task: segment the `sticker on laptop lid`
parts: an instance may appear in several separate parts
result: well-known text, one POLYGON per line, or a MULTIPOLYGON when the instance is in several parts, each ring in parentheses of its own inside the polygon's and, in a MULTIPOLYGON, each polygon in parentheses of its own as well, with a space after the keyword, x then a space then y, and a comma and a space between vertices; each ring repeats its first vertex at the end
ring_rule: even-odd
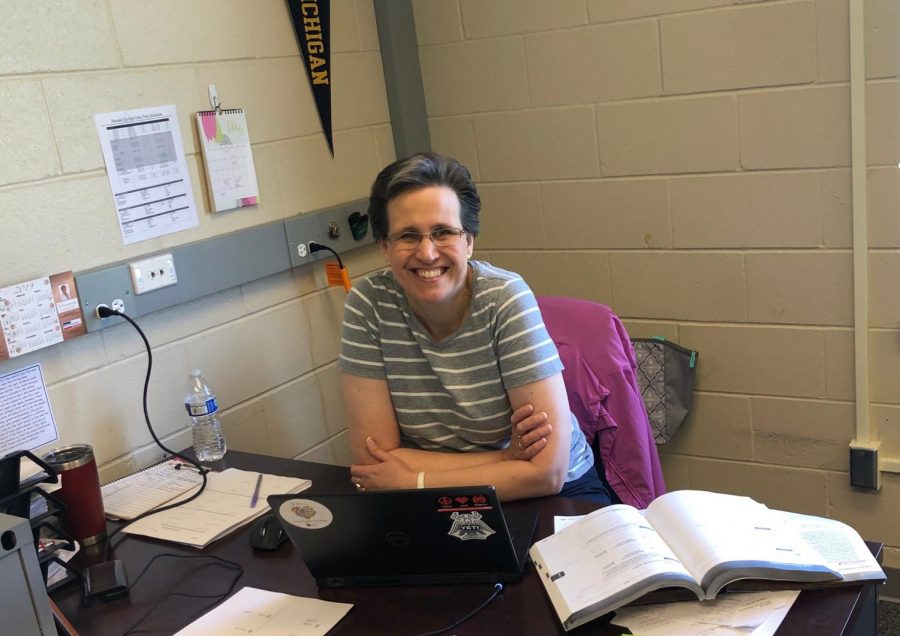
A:
POLYGON ((482 515, 475 511, 471 512, 453 512, 450 516, 453 521, 450 529, 447 535, 452 536, 464 541, 469 540, 484 540, 496 532, 482 520, 482 515))
POLYGON ((307 499, 298 498, 285 501, 279 508, 279 513, 284 520, 295 526, 306 529, 323 529, 333 522, 333 514, 327 507, 318 502, 307 499))
POLYGON ((462 495, 452 496, 446 495, 438 497, 436 501, 438 505, 438 511, 445 512, 458 512, 478 510, 490 510, 494 507, 490 505, 490 501, 486 495, 479 494, 473 495, 462 495))

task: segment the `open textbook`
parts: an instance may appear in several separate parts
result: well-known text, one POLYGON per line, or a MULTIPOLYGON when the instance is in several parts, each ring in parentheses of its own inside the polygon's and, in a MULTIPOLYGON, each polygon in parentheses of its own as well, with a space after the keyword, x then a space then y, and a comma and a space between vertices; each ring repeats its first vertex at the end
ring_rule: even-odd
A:
POLYGON ((853 583, 865 580, 884 581, 885 574, 857 532, 848 526, 834 520, 773 510, 749 498, 701 491, 673 491, 656 499, 644 512, 623 504, 599 509, 533 545, 530 554, 547 593, 566 631, 632 602, 659 588, 683 588, 694 593, 699 600, 712 599, 730 583, 750 579, 759 590, 759 581, 795 583, 797 587, 853 583))

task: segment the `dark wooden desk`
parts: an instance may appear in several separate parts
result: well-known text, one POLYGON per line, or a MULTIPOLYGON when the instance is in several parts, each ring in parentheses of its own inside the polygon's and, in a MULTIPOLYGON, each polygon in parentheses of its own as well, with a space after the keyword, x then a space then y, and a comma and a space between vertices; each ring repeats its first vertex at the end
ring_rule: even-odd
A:
MULTIPOLYGON (((348 615, 329 633, 336 636, 417 634, 448 626, 482 603, 491 593, 493 585, 318 589, 306 566, 289 541, 273 552, 256 552, 248 544, 248 527, 244 527, 201 551, 164 542, 129 535, 117 544, 114 557, 124 561, 130 579, 134 579, 154 555, 165 553, 193 555, 210 554, 241 563, 245 570, 235 589, 248 586, 355 605, 348 615)), ((130 597, 90 608, 82 608, 80 584, 72 583, 51 595, 82 636, 119 635, 166 594, 173 591, 208 594, 225 591, 232 573, 199 560, 160 559, 131 591, 130 597)), ((876 591, 874 584, 856 587, 802 592, 777 634, 808 634, 822 636, 875 633, 876 591)), ((512 584, 490 606, 452 632, 461 636, 515 634, 565 634, 536 574, 531 569, 520 583, 512 584)), ((229 451, 224 461, 226 466, 312 479, 312 490, 351 490, 348 468, 229 451)), ((173 634, 206 611, 203 600, 176 597, 165 600, 140 626, 141 634, 173 634)), ((595 507, 588 503, 556 497, 505 504, 504 508, 533 508, 539 511, 537 539, 552 533, 554 515, 584 514, 595 507)), ((620 634, 618 630, 590 623, 568 633, 575 634, 620 634)))

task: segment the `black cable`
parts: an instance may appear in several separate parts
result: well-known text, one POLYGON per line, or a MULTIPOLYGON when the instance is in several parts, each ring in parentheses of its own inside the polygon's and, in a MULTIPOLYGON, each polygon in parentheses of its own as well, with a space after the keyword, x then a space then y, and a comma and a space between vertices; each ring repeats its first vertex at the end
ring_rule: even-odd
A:
MULTIPOLYGON (((152 509, 139 515, 117 527, 109 536, 105 545, 105 552, 110 548, 113 537, 129 525, 138 520, 165 510, 169 510, 194 500, 202 494, 207 484, 207 469, 197 461, 174 451, 165 446, 155 433, 150 420, 148 406, 148 391, 152 368, 152 351, 147 337, 134 320, 125 313, 101 306, 98 310, 98 317, 119 316, 131 324, 139 334, 144 343, 148 359, 147 369, 144 382, 142 403, 144 416, 147 427, 156 445, 166 453, 194 466, 200 473, 202 480, 199 490, 191 496, 181 501, 152 509)), ((212 559, 219 562, 225 567, 236 572, 226 592, 214 594, 198 594, 171 592, 161 597, 135 622, 123 632, 123 636, 134 631, 136 627, 150 616, 162 602, 171 597, 179 596, 189 598, 213 599, 213 603, 207 603, 200 608, 197 613, 201 612, 232 593, 237 582, 243 574, 243 568, 240 564, 212 555, 183 555, 164 553, 153 557, 130 584, 132 590, 156 560, 163 557, 186 559, 212 559)))
MULTIPOLYGON (((133 632, 137 626, 145 620, 168 598, 178 596, 188 598, 210 599, 220 600, 230 595, 244 571, 240 564, 212 555, 182 555, 170 553, 163 553, 155 556, 149 561, 131 584, 132 589, 137 585, 143 576, 157 559, 165 557, 181 559, 212 559, 221 563, 224 568, 237 572, 227 590, 216 594, 196 594, 177 592, 171 592, 162 596, 135 622, 123 632, 123 636, 133 632)), ((193 616, 215 604, 209 603, 202 606, 193 616)))
POLYGON ((135 328, 145 344, 148 360, 147 369, 143 389, 143 412, 147 427, 154 441, 163 451, 192 465, 198 470, 202 478, 202 482, 199 490, 191 496, 181 501, 152 509, 141 514, 125 522, 110 533, 106 547, 110 547, 111 539, 129 525, 137 521, 153 514, 174 508, 194 500, 202 494, 207 484, 207 474, 208 470, 197 461, 169 449, 160 441, 153 428, 149 417, 148 406, 148 390, 152 367, 152 351, 148 340, 144 333, 134 320, 124 313, 105 307, 98 307, 98 315, 101 319, 112 316, 118 316, 126 320, 135 328))
POLYGON ((221 562, 229 569, 239 570, 243 574, 243 567, 238 563, 213 555, 186 555, 171 553, 162 553, 154 556, 150 560, 130 584, 132 589, 137 585, 143 576, 156 560, 161 558, 194 559, 212 559, 221 562))
POLYGON ((314 241, 310 241, 308 245, 310 253, 314 253, 320 251, 326 250, 332 253, 337 259, 338 265, 341 269, 345 269, 344 268, 342 261, 338 253, 332 248, 328 246, 314 241))
POLYGON ((475 609, 467 614, 463 617, 452 624, 440 629, 420 634, 417 636, 438 636, 438 635, 453 629, 474 616, 484 609, 503 591, 504 587, 502 583, 498 582, 494 584, 494 590, 488 599, 475 609))

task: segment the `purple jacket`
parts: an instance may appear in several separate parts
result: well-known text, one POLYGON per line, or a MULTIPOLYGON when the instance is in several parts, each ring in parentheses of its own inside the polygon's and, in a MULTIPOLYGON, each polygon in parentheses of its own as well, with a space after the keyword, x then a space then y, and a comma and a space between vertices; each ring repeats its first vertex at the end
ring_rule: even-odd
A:
POLYGON ((565 368, 563 375, 570 407, 590 443, 599 435, 599 449, 607 480, 622 502, 643 509, 656 497, 665 493, 666 489, 653 436, 635 377, 636 361, 629 337, 619 318, 605 305, 579 299, 543 296, 537 299, 547 329, 556 345, 565 368))

